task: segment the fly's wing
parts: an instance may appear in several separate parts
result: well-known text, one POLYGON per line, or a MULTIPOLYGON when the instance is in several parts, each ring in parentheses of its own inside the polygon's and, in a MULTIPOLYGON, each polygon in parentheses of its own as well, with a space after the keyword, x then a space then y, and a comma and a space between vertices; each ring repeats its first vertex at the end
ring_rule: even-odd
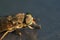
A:
POLYGON ((0 32, 6 31, 7 29, 7 25, 6 27, 7 21, 3 18, 1 18, 0 21, 0 32))

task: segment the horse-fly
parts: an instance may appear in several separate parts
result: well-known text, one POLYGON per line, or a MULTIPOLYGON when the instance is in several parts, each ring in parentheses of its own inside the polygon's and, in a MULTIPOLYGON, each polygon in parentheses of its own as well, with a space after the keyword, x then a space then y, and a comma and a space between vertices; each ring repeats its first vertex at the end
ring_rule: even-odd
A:
POLYGON ((19 32, 19 29, 26 28, 26 27, 29 27, 30 29, 34 29, 35 28, 36 29, 37 28, 37 29, 40 29, 41 26, 37 25, 35 21, 33 21, 33 17, 31 17, 31 15, 28 15, 26 16, 26 14, 22 13, 16 14, 15 16, 6 16, 6 17, 0 17, 0 34, 2 32, 7 31, 3 34, 3 36, 0 38, 0 40, 2 40, 9 32, 12 32, 16 30, 17 33, 20 35, 21 35, 21 32, 19 32), (24 20, 22 21, 22 20, 24 20), (31 19, 32 19, 32 20, 31 19), (24 21, 24 22, 23 22, 24 21), (34 26, 33 25, 34 25, 34 26))

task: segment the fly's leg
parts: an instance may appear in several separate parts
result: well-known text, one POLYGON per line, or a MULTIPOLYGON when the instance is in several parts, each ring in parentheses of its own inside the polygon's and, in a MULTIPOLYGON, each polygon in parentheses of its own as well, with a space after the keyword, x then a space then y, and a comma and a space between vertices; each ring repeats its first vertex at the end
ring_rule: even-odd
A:
POLYGON ((0 39, 1 40, 10 32, 8 31, 6 31, 0 39))
POLYGON ((9 28, 8 31, 6 31, 3 35, 0 40, 2 40, 8 33, 13 31, 12 28, 9 28))
POLYGON ((31 29, 35 29, 33 27, 29 26, 27 26, 31 29))
POLYGON ((17 29, 16 31, 16 35, 17 33, 20 37, 20 40, 22 40, 22 35, 20 31, 20 30, 17 29))
POLYGON ((20 37, 21 35, 21 33, 19 29, 17 29, 16 31, 16 35, 17 33, 20 37))

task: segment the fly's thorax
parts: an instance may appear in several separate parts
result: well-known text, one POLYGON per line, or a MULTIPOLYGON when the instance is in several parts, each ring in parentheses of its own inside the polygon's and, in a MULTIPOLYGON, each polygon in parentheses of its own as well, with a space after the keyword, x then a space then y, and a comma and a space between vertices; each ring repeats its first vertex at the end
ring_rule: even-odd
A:
POLYGON ((23 23, 25 15, 24 13, 20 13, 16 15, 17 18, 19 23, 23 23))
POLYGON ((20 29, 24 27, 24 24, 22 23, 23 24, 19 24, 15 25, 15 29, 20 29))

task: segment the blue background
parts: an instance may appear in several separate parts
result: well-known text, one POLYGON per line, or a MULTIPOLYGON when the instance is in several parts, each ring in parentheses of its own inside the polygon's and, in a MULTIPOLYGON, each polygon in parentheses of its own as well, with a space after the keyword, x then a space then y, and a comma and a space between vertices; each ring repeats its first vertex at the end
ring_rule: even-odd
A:
MULTIPOLYGON (((22 12, 26 13, 27 12, 31 12, 34 17, 39 18, 40 18, 40 21, 38 21, 38 24, 41 24, 42 28, 39 32, 39 30, 35 32, 32 31, 34 30, 30 31, 29 29, 28 34, 32 36, 31 37, 27 37, 29 36, 25 37, 26 35, 21 39, 25 40, 60 40, 60 0, 0 0, 0 16, 11 15, 15 15, 17 13, 22 12), (26 38, 27 38, 28 39, 26 39, 26 38)), ((20 40, 20 39, 17 35, 10 33, 3 39, 6 40, 20 40)), ((27 30, 26 29, 26 31, 27 31, 27 30)))

